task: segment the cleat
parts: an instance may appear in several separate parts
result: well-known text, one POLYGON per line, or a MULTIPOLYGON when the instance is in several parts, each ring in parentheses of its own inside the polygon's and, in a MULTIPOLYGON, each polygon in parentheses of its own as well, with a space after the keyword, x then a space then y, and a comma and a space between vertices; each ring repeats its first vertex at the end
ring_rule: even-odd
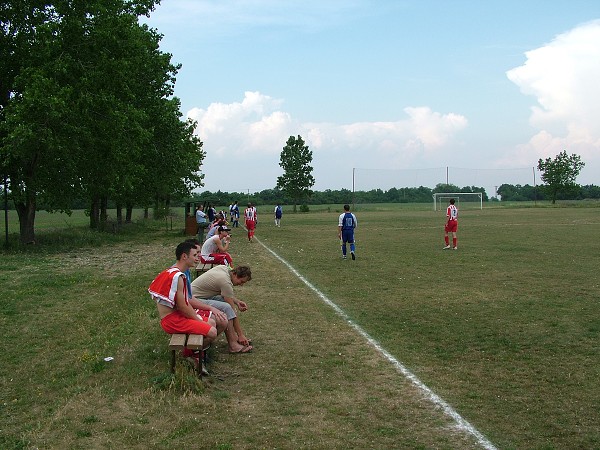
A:
POLYGON ((210 376, 210 374, 206 368, 205 364, 206 363, 202 362, 201 367, 201 375, 204 376, 210 376))
POLYGON ((458 249, 456 245, 454 248, 453 246, 453 250, 457 250, 458 249))
POLYGON ((342 259, 346 260, 344 259, 347 259, 346 255, 344 255, 343 254, 342 259))
POLYGON ((443 249, 445 250, 446 249, 450 249, 451 248, 450 245, 446 245, 443 249))
POLYGON ((356 259, 355 254, 354 252, 351 252, 351 256, 352 260, 355 260, 356 259))

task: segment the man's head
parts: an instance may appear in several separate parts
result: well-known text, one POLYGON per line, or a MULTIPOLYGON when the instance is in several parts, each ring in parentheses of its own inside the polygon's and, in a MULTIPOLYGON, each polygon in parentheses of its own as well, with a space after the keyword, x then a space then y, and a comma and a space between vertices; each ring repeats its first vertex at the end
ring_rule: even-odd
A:
POLYGON ((250 267, 242 265, 238 266, 231 270, 231 278, 234 285, 242 285, 251 280, 252 276, 250 267))
POLYGON ((202 244, 199 240, 194 238, 189 238, 191 239, 188 239, 184 242, 189 242, 193 243, 195 247, 196 247, 198 251, 201 251, 202 245, 202 244))
POLYGON ((252 203, 250 201, 248 204, 248 208, 251 208, 252 207, 252 203))
POLYGON ((455 199, 451 198, 449 201, 450 204, 453 205, 455 204, 455 199))
POLYGON ((231 230, 227 225, 220 225, 217 230, 219 234, 220 237, 222 238, 227 236, 231 230))
POLYGON ((181 243, 177 246, 175 252, 178 263, 183 263, 190 267, 195 266, 198 260, 199 255, 199 251, 196 245, 193 240, 189 240, 181 243))
POLYGON ((350 210, 350 206, 347 204, 345 204, 343 208, 344 208, 344 211, 348 212, 350 210))

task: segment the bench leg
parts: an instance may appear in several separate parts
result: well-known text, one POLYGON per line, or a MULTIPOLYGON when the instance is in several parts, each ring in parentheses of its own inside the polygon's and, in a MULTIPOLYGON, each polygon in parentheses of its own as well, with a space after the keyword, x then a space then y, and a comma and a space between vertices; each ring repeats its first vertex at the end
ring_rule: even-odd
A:
POLYGON ((176 350, 171 350, 171 373, 174 374, 175 372, 176 353, 176 350))

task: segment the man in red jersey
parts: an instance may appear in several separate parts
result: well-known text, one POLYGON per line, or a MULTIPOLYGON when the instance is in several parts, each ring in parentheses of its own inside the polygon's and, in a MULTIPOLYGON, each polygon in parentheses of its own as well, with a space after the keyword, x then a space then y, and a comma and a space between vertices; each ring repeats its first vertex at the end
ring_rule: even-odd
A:
POLYGON ((452 248, 457 251, 457 232, 458 220, 457 222, 458 210, 455 205, 455 201, 452 197, 449 202, 447 209, 445 231, 445 245, 444 249, 448 249, 452 248), (452 247, 450 246, 449 239, 449 235, 450 231, 452 234, 452 247))
POLYGON ((248 203, 248 207, 246 208, 244 213, 245 223, 248 235, 249 242, 253 241, 255 230, 257 222, 257 213, 256 208, 251 204, 253 203, 248 203))

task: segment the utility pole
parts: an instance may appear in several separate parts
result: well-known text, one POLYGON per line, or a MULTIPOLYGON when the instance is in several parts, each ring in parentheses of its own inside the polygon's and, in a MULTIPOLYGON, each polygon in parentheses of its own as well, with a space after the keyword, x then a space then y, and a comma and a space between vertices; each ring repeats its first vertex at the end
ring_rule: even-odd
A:
POLYGON ((7 176, 8 175, 4 174, 4 198, 5 220, 5 248, 8 249, 9 245, 9 236, 8 238, 9 233, 8 224, 9 226, 8 217, 8 197, 7 193, 8 187, 7 180, 7 176))

